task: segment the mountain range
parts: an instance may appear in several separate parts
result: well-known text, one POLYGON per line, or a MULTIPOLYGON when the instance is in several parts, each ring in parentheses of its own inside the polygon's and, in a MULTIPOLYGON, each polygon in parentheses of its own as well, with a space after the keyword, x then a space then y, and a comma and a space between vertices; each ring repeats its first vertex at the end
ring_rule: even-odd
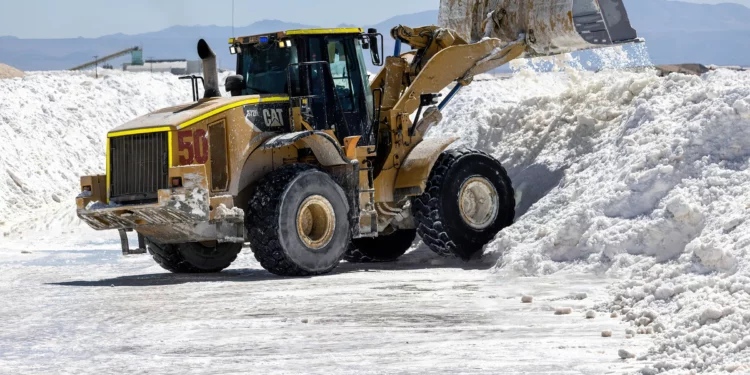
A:
MULTIPOLYGON (((676 1, 658 0, 625 0, 631 22, 641 37, 645 38, 652 61, 657 64, 684 63, 694 63, 750 66, 750 8, 737 4, 699 4, 676 1)), ((142 46, 145 59, 197 59, 195 44, 200 37, 206 39, 217 53, 220 67, 234 69, 234 58, 229 54, 227 40, 232 34, 232 27, 213 26, 175 26, 159 31, 133 35, 115 34, 94 38, 42 39, 22 39, 6 36, 0 38, 0 62, 25 70, 51 70, 66 69, 91 60, 96 56, 102 56, 128 47, 142 46)), ((388 33, 391 28, 400 24, 415 26, 429 25, 437 23, 437 11, 427 11, 419 13, 397 16, 374 25, 363 26, 376 28, 385 35, 385 53, 391 53, 394 44, 388 33)), ((234 29, 234 36, 249 35, 292 29, 319 27, 319 25, 307 25, 274 20, 265 20, 234 29)), ((112 63, 116 65, 130 58, 122 58, 112 63)))

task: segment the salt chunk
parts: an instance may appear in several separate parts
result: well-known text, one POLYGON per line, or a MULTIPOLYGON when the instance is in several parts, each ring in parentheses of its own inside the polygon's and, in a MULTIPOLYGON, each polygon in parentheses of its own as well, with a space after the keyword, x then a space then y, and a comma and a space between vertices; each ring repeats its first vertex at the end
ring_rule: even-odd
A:
POLYGON ((660 300, 666 300, 672 297, 675 293, 674 289, 668 286, 664 286, 657 288, 654 294, 655 297, 660 300))
POLYGON ((658 315, 657 314, 657 313, 651 310, 647 310, 642 313, 643 318, 644 317, 645 317, 649 318, 651 321, 655 321, 658 315))
POLYGON ((709 320, 718 320, 722 318, 723 314, 721 309, 714 306, 710 306, 705 308, 701 314, 700 319, 700 324, 702 325, 706 324, 709 320))
POLYGON ((742 118, 750 119, 750 101, 749 101, 741 99, 736 101, 735 101, 733 105, 732 106, 742 118))
POLYGON ((632 353, 624 349, 620 349, 618 352, 619 357, 623 359, 626 359, 635 358, 635 354, 632 353))
POLYGON ((568 307, 557 307, 559 308, 555 308, 555 315, 568 315, 572 313, 572 308, 568 307))
POLYGON ((671 165, 665 165, 667 166, 662 166, 659 168, 659 172, 662 174, 668 175, 673 173, 674 171, 674 167, 671 165))
POLYGON ((592 126, 596 125, 596 120, 593 118, 589 116, 585 115, 578 115, 577 117, 578 123, 584 126, 592 126))
POLYGON ((737 371, 741 366, 740 364, 736 363, 731 363, 733 364, 728 364, 724 366, 724 370, 730 373, 737 371))

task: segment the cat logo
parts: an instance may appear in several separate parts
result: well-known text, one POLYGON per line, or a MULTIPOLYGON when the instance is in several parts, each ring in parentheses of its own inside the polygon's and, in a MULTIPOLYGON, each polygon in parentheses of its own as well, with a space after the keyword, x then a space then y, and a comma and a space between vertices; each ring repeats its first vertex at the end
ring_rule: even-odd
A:
POLYGON ((284 125, 283 115, 284 111, 282 108, 274 108, 270 109, 263 109, 263 117, 265 124, 268 128, 283 127, 284 125))

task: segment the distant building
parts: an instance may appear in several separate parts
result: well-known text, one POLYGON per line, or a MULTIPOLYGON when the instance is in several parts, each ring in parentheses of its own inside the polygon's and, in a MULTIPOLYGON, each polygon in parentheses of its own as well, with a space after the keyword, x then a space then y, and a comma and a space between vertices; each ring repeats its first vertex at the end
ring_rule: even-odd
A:
POLYGON ((166 60, 145 60, 142 65, 137 65, 130 63, 123 64, 123 70, 131 72, 144 72, 171 73, 177 75, 183 75, 202 74, 202 62, 199 60, 171 59, 166 60))

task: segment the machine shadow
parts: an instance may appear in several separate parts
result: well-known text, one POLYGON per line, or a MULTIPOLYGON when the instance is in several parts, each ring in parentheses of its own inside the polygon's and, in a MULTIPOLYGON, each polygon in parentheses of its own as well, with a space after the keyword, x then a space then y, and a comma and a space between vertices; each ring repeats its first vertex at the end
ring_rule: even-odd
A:
MULTIPOLYGON (((284 277, 275 275, 263 269, 230 269, 219 273, 201 274, 183 274, 161 273, 123 276, 98 280, 79 280, 51 283, 45 285, 81 287, 140 287, 178 285, 189 283, 236 282, 255 282, 272 281, 285 282, 291 280, 311 278, 312 277, 284 277)), ((494 265, 480 260, 474 260, 467 262, 456 259, 439 258, 422 244, 414 250, 406 254, 398 262, 378 263, 351 263, 343 261, 334 271, 326 275, 312 276, 318 278, 360 272, 411 271, 444 268, 454 268, 458 270, 488 270, 494 265)))

